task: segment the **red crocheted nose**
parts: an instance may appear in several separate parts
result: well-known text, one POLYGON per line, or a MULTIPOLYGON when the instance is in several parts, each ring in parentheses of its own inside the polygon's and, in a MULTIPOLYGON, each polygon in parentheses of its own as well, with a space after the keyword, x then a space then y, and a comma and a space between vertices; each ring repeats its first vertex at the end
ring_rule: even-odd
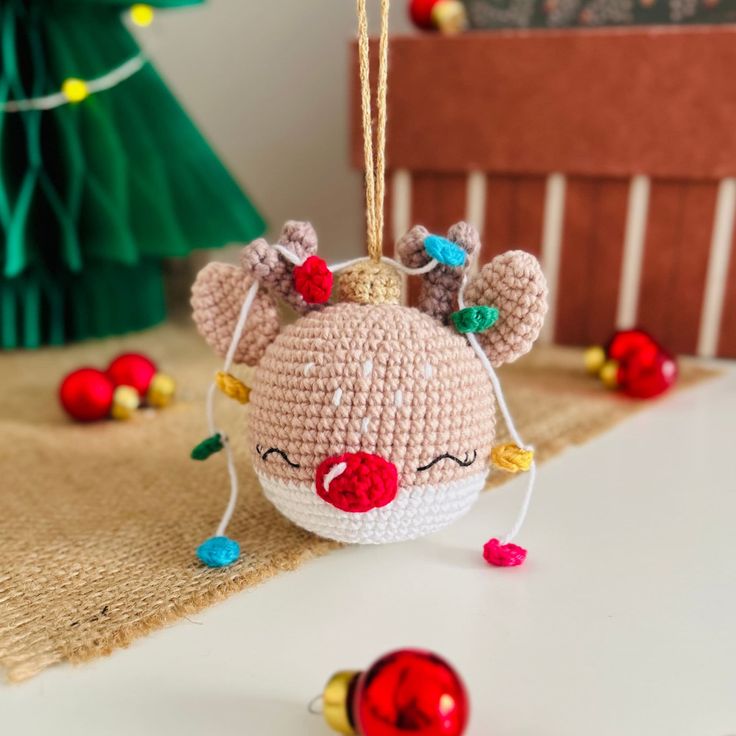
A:
POLYGON ((398 475, 396 467, 391 463, 376 455, 364 452, 341 454, 328 458, 319 465, 316 472, 316 491, 321 498, 339 509, 348 512, 364 512, 387 505, 395 498, 398 488, 398 475))

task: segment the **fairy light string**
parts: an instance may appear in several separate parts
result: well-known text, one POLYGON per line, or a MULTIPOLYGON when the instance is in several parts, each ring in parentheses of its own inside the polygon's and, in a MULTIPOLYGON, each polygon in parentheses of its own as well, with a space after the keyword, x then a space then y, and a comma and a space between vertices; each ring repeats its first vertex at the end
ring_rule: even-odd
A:
MULTIPOLYGON (((0 113, 18 113, 30 111, 49 111, 66 105, 81 103, 91 95, 115 88, 139 72, 149 62, 141 52, 100 76, 89 79, 70 77, 66 78, 58 91, 50 94, 0 102, 0 113)), ((154 20, 154 9, 149 5, 140 3, 130 6, 129 17, 132 23, 139 27, 148 27, 154 20)))

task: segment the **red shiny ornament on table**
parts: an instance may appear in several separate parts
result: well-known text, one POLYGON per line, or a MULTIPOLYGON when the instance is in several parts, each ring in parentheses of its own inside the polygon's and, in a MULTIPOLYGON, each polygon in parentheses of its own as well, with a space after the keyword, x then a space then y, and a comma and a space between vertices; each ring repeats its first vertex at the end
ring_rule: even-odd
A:
POLYGON ((624 393, 634 398, 644 399, 653 398, 663 393, 669 389, 677 382, 678 370, 676 360, 666 351, 660 348, 653 351, 646 345, 644 348, 631 354, 619 362, 617 375, 619 389, 624 393))
POLYGON ((385 655, 358 677, 355 687, 351 712, 358 733, 365 736, 459 736, 464 732, 469 716, 468 696, 462 681, 454 669, 437 655, 421 650, 401 650, 385 655))
POLYGON ((439 0, 411 0, 409 7, 409 14, 413 23, 418 27, 427 30, 433 30, 435 26, 432 15, 433 8, 439 0))
POLYGON ((145 397, 154 375, 158 372, 156 364, 144 355, 136 353, 126 353, 118 356, 109 364, 106 373, 115 386, 127 385, 133 387, 138 393, 141 398, 145 397))
POLYGON ((641 350, 645 350, 653 355, 657 351, 661 349, 656 340, 644 330, 636 329, 620 330, 616 331, 606 346, 606 355, 609 360, 621 361, 628 356, 641 350))
POLYGON ((78 421, 85 422, 98 421, 109 417, 113 401, 115 386, 109 377, 101 371, 94 368, 83 367, 70 373, 63 379, 59 391, 59 398, 63 408, 71 417, 78 421))

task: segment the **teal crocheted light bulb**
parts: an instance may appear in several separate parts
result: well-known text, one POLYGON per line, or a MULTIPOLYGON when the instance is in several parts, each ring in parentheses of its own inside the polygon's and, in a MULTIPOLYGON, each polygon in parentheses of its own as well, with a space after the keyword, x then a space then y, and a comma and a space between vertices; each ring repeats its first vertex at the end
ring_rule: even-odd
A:
POLYGON ((208 539, 197 548, 197 556, 202 563, 209 567, 216 568, 228 566, 236 561, 240 555, 240 547, 237 542, 224 536, 216 536, 208 539))

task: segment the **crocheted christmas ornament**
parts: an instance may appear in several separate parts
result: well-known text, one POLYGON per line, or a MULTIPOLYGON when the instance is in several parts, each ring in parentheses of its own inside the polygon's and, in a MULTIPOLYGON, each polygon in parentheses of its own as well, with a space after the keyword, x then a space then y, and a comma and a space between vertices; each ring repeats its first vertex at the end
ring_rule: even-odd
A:
MULTIPOLYGON (((525 354, 538 336, 546 309, 546 284, 536 258, 515 250, 499 255, 469 278, 468 268, 480 245, 477 231, 463 222, 452 227, 444 239, 465 254, 460 266, 445 265, 436 258, 437 251, 425 247, 429 232, 418 226, 397 242, 398 262, 381 261, 377 269, 370 260, 350 267, 347 290, 341 280, 338 301, 324 305, 312 305, 295 283, 295 271, 317 252, 317 238, 309 223, 288 222, 274 246, 260 240, 244 248, 239 266, 211 263, 200 272, 192 290, 193 317, 204 339, 225 359, 225 374, 234 362, 253 366, 245 437, 257 476, 267 497, 289 520, 323 537, 351 543, 385 543, 417 538, 446 526, 472 508, 490 472, 499 389, 493 368, 525 354), (400 283, 399 268, 421 277, 417 308, 397 304, 392 283, 400 283), (276 301, 287 301, 301 316, 280 330, 276 301), (455 314, 467 310, 482 317, 474 322, 478 331, 457 331, 455 314)), ((513 471, 533 467, 533 454, 516 435, 516 447, 497 454, 513 471)), ((518 564, 519 554, 494 550, 496 564, 518 564)), ((511 421, 504 403, 500 404, 507 424, 511 421)))
MULTIPOLYGON (((478 232, 461 222, 443 237, 416 226, 395 244, 399 262, 383 257, 389 22, 389 2, 382 2, 374 129, 371 90, 367 2, 357 1, 359 67, 364 147, 367 257, 329 267, 317 255, 317 236, 309 223, 288 222, 273 247, 261 239, 244 248, 239 267, 212 263, 198 275, 192 295, 195 322, 210 345, 225 359, 207 395, 208 437, 221 439, 231 481, 230 501, 213 538, 200 547, 198 555, 206 565, 219 566, 238 545, 223 536, 237 502, 237 474, 230 439, 215 426, 214 399, 216 388, 248 406, 247 440, 256 474, 268 499, 291 521, 319 535, 343 542, 372 544, 412 539, 442 528, 469 510, 487 481, 495 432, 495 408, 497 403, 514 444, 498 454, 497 462, 516 471, 528 469, 528 484, 522 510, 511 532, 498 545, 496 564, 519 564, 522 559, 511 544, 528 510, 536 472, 532 448, 524 445, 508 411, 494 367, 525 354, 538 336, 546 309, 546 284, 536 258, 517 250, 500 255, 469 278, 469 266, 480 247, 478 232), (402 273, 423 278, 417 308, 400 305, 402 273), (277 300, 285 300, 300 316, 280 332, 277 300), (255 367, 248 387, 229 371, 235 362, 255 367), (327 304, 334 273, 342 272, 337 300, 327 304)), ((198 444, 193 456, 198 460, 218 449, 216 439, 198 444)))

